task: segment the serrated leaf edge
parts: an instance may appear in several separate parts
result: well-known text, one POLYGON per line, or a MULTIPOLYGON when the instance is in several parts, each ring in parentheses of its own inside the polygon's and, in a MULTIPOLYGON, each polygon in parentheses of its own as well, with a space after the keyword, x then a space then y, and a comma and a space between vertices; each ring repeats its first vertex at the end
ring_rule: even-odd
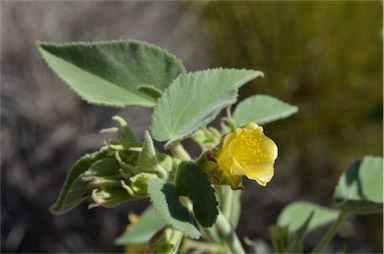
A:
MULTIPOLYGON (((163 100, 167 100, 168 96, 168 90, 172 89, 172 86, 178 81, 176 80, 183 77, 187 77, 198 73, 207 73, 213 71, 219 71, 223 70, 228 71, 247 71, 254 72, 254 74, 242 79, 234 84, 230 89, 226 91, 226 93, 233 89, 237 90, 240 86, 245 84, 251 80, 260 77, 264 77, 263 72, 255 70, 251 70, 242 68, 243 69, 227 68, 211 68, 213 69, 199 70, 201 71, 190 72, 183 74, 178 75, 164 91, 162 96, 158 99, 157 104, 154 109, 153 113, 151 116, 150 132, 151 132, 154 139, 158 141, 166 141, 170 139, 161 140, 156 138, 153 131, 153 124, 155 116, 158 111, 158 106, 163 100)), ((221 110, 218 110, 218 112, 215 116, 211 117, 209 121, 199 127, 195 131, 205 126, 214 119, 221 110)), ((182 140, 193 134, 191 134, 180 138, 171 142, 178 142, 182 140)), ((225 107, 231 105, 237 101, 237 95, 235 99, 224 106, 225 107)), ((168 141, 165 145, 165 148, 169 148, 171 144, 168 141)), ((224 93, 222 96, 226 95, 224 93)), ((192 119, 195 120, 196 118, 192 119)), ((216 102, 211 102, 214 103, 216 102)))
MULTIPOLYGON (((185 68, 180 59, 179 59, 174 55, 164 48, 159 47, 153 44, 148 43, 144 41, 136 40, 109 40, 111 41, 104 40, 106 41, 89 42, 85 42, 81 41, 77 42, 57 43, 52 43, 40 41, 36 41, 37 47, 44 61, 60 80, 66 84, 75 94, 88 103, 99 106, 111 107, 122 108, 128 105, 125 103, 102 103, 95 101, 91 99, 86 99, 62 78, 54 69, 44 56, 43 51, 49 54, 54 55, 42 48, 44 46, 66 47, 67 46, 79 46, 90 47, 99 45, 103 45, 125 43, 132 43, 144 45, 148 47, 152 50, 165 53, 169 57, 176 62, 179 63, 182 68, 182 74, 186 72, 185 68)), ((153 105, 135 103, 133 104, 127 104, 130 106, 155 107, 157 103, 153 103, 153 105)), ((123 89, 123 90, 132 93, 134 96, 146 98, 143 95, 148 96, 143 94, 140 96, 131 92, 131 91, 123 89)), ((115 86, 113 83, 105 79, 105 80, 115 86)), ((96 76, 98 78, 103 79, 102 77, 96 76)), ((180 74, 174 78, 175 80, 180 74)))

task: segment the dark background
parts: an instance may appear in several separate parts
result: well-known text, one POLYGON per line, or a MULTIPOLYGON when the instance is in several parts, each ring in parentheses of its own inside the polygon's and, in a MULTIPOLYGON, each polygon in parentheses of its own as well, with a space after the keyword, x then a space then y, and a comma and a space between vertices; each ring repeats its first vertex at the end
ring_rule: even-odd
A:
MULTIPOLYGON (((123 252, 122 248, 114 245, 113 240, 122 233, 128 221, 127 211, 139 213, 149 204, 147 200, 128 203, 112 209, 99 208, 87 210, 87 202, 63 216, 55 217, 47 209, 55 202, 68 171, 76 160, 85 153, 97 150, 107 135, 97 133, 101 129, 117 125, 110 118, 117 114, 123 116, 140 137, 148 127, 150 110, 131 107, 123 109, 102 108, 84 103, 50 71, 39 55, 35 45, 36 40, 52 42, 91 41, 118 39, 135 39, 144 40, 167 49, 181 59, 189 71, 215 67, 249 68, 263 71, 266 77, 252 82, 241 89, 241 98, 256 94, 268 94, 300 107, 299 113, 288 119, 265 125, 265 132, 279 145, 279 157, 276 163, 276 176, 265 189, 245 180, 246 189, 242 197, 243 209, 238 231, 240 235, 269 241, 268 226, 275 223, 277 215, 285 205, 297 200, 305 200, 332 207, 332 194, 339 175, 354 160, 367 155, 383 156, 383 91, 383 56, 382 3, 378 1, 357 1, 227 2, 73 1, 1 1, 1 252, 77 253, 82 252, 123 252)), ((349 217, 326 252, 382 252, 383 226, 382 214, 377 215, 349 217)), ((325 229, 310 234, 306 242, 307 249, 314 245, 325 229)))

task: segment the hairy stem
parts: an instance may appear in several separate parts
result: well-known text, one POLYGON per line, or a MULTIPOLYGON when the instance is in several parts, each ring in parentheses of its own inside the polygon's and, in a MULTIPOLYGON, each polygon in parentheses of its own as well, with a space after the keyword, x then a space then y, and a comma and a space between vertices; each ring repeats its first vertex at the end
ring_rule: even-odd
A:
POLYGON ((187 151, 184 148, 181 143, 178 143, 170 147, 170 152, 171 150, 172 155, 182 160, 191 160, 191 158, 187 151))
POLYGON ((215 226, 217 228, 220 235, 227 245, 231 253, 236 254, 245 254, 245 252, 237 235, 227 219, 224 216, 220 211, 215 226))

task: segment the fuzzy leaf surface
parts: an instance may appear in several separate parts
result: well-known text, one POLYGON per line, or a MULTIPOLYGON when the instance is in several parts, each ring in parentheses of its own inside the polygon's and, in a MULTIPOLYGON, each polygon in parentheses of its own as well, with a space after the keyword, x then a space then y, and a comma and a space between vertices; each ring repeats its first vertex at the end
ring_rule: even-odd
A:
POLYGON ((119 245, 136 244, 144 243, 148 242, 155 233, 160 229, 166 225, 165 221, 159 217, 159 215, 156 211, 152 205, 144 212, 142 214, 137 222, 129 226, 125 232, 121 236, 115 240, 115 243, 119 245))
POLYGON ((160 98, 152 116, 151 131, 155 140, 168 142, 165 145, 166 149, 173 143, 181 140, 187 137, 199 128, 204 126, 214 119, 222 109, 232 104, 236 101, 238 88, 253 79, 263 75, 260 71, 248 70, 223 69, 209 69, 211 70, 200 71, 181 75, 176 78, 160 98))
POLYGON ((266 95, 256 95, 246 99, 239 103, 234 112, 233 117, 238 126, 241 127, 251 122, 254 122, 260 125, 275 121, 284 118, 288 117, 298 111, 297 107, 284 102, 276 98, 266 95))
POLYGON ((144 141, 143 148, 141 152, 138 157, 138 165, 142 171, 146 172, 150 172, 157 173, 164 177, 168 174, 166 173, 171 170, 172 166, 172 161, 171 157, 170 157, 165 154, 158 153, 155 149, 153 142, 148 131, 146 131, 144 135, 144 141))
POLYGON ((300 201, 292 203, 283 209, 283 210, 278 217, 277 224, 282 227, 288 226, 290 232, 294 232, 298 230, 305 224, 307 219, 313 211, 313 215, 306 229, 306 233, 308 233, 316 228, 336 220, 338 215, 338 211, 307 202, 302 202, 300 201))
POLYGON ((87 189, 87 183, 81 179, 82 174, 86 171, 96 162, 105 158, 106 154, 104 153, 96 152, 94 153, 85 155, 77 161, 67 176, 63 187, 58 199, 55 204, 50 207, 50 210, 53 214, 58 215, 62 214, 70 210, 87 198, 88 197, 84 195, 87 189))
POLYGON ((176 188, 171 184, 161 179, 152 179, 148 181, 148 192, 154 207, 159 214, 166 222, 177 230, 181 231, 187 236, 194 238, 199 238, 200 234, 195 221, 191 215, 186 207, 181 204, 176 188))
POLYGON ((215 197, 214 190, 207 179, 204 173, 197 165, 192 162, 183 161, 179 166, 177 171, 176 184, 176 189, 180 196, 186 196, 192 201, 193 205, 193 209, 196 220, 204 227, 211 227, 215 223, 218 214, 218 210, 217 208, 218 204, 215 197))
POLYGON ((181 62, 165 50, 145 42, 128 40, 115 41, 90 43, 74 43, 62 44, 38 43, 38 49, 52 70, 83 99, 90 103, 105 106, 122 107, 130 105, 134 105, 146 107, 154 107, 156 104, 156 99, 140 91, 139 87, 144 85, 151 86, 157 91, 164 91, 178 75, 185 72, 185 70, 181 62))
POLYGON ((383 210, 383 158, 367 156, 360 160, 356 161, 350 165, 340 178, 334 194, 334 200, 340 208, 346 211, 357 214, 364 214, 382 212, 383 210))

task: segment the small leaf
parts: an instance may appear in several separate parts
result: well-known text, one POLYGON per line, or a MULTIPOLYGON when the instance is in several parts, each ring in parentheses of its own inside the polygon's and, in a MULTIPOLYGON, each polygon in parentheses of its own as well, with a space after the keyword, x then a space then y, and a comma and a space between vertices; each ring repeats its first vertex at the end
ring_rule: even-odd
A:
POLYGON ((338 211, 307 202, 302 202, 300 201, 292 203, 283 209, 283 210, 278 217, 277 222, 278 226, 288 226, 290 232, 295 232, 301 228, 305 224, 307 219, 313 211, 313 216, 307 228, 306 233, 308 233, 317 228, 333 221, 338 217, 338 211))
POLYGON ((69 173, 63 187, 58 199, 55 204, 50 207, 50 210, 53 214, 58 215, 62 214, 70 210, 75 207, 85 199, 88 197, 84 195, 87 189, 87 183, 81 179, 82 174, 90 168, 92 164, 106 157, 105 153, 96 152, 91 154, 87 154, 77 161, 69 173))
POLYGON ((168 141, 165 145, 166 149, 173 143, 182 140, 190 135, 199 128, 204 126, 214 119, 222 109, 232 104, 236 101, 238 88, 253 79, 263 75, 260 71, 248 70, 221 69, 210 69, 212 70, 200 71, 178 76, 160 98, 152 116, 151 131, 155 140, 162 141, 168 141))
POLYGON ((141 85, 139 86, 138 87, 138 91, 142 93, 146 94, 156 100, 162 95, 162 91, 151 85, 141 85))
POLYGON ((215 197, 214 190, 207 179, 206 175, 202 171, 197 165, 192 162, 184 161, 179 165, 176 178, 176 188, 179 195, 188 197, 192 201, 193 205, 193 209, 196 220, 204 227, 211 227, 216 221, 218 213, 217 206, 218 204, 215 197))
POLYGON ((165 221, 161 218, 154 208, 151 206, 142 214, 137 222, 129 226, 125 232, 121 236, 115 240, 115 243, 119 245, 136 244, 144 243, 148 242, 153 235, 160 229, 166 225, 165 221))
POLYGON ((288 104, 268 95, 257 95, 248 98, 239 103, 234 112, 233 117, 235 121, 239 127, 244 126, 250 122, 254 122, 260 125, 275 121, 279 119, 285 118, 297 112, 298 108, 295 106, 288 104))
POLYGON ((150 179, 154 178, 158 178, 158 176, 156 174, 148 173, 143 172, 135 175, 129 178, 129 179, 131 182, 130 186, 136 195, 146 195, 147 193, 147 184, 150 179))
POLYGON ((342 174, 336 187, 334 198, 335 201, 340 208, 348 212, 359 214, 375 213, 383 211, 383 159, 378 157, 367 156, 360 160, 356 161, 350 165, 346 171, 342 174))
POLYGON ((151 86, 160 91, 164 91, 178 75, 185 72, 185 70, 181 62, 172 55, 163 49, 143 42, 130 40, 126 41, 117 41, 90 43, 53 44, 47 43, 38 43, 39 50, 51 69, 81 97, 89 103, 106 106, 122 107, 130 105, 134 105, 148 107, 152 107, 156 105, 156 99, 148 95, 139 91, 139 86, 146 85, 151 86))
POLYGON ((179 196, 174 186, 161 179, 151 179, 148 183, 148 190, 152 203, 156 210, 159 214, 166 222, 168 224, 180 231, 186 235, 192 238, 200 238, 200 233, 198 229, 194 220, 190 214, 187 208, 181 204, 179 200, 179 196))
POLYGON ((274 253, 294 253, 294 251, 296 247, 296 241, 297 243, 296 237, 294 233, 290 232, 287 226, 272 225, 269 229, 270 230, 271 240, 274 249, 274 253))
POLYGON ((122 133, 124 141, 120 141, 123 143, 127 142, 126 143, 130 146, 128 147, 141 147, 142 145, 141 141, 136 137, 132 130, 128 125, 127 123, 122 117, 118 116, 115 116, 111 118, 120 124, 120 125, 122 129, 121 133, 122 133))
POLYGON ((160 253, 175 254, 179 253, 179 250, 181 242, 183 238, 183 234, 179 231, 174 229, 173 227, 167 226, 157 232, 149 241, 147 246, 146 253, 160 253))
POLYGON ((172 167, 172 158, 164 154, 158 153, 155 149, 153 142, 148 131, 146 131, 144 137, 144 143, 143 148, 141 152, 138 157, 138 165, 140 169, 145 172, 150 172, 157 173, 163 178, 165 179, 172 167))
POLYGON ((88 184, 88 188, 87 193, 91 193, 95 191, 92 196, 97 205, 101 205, 105 207, 113 207, 124 202, 141 197, 144 197, 145 194, 136 192, 132 195, 127 192, 122 186, 121 180, 125 180, 120 171, 121 166, 119 162, 114 158, 106 158, 98 161, 91 165, 89 169, 82 174, 82 179, 88 184))

